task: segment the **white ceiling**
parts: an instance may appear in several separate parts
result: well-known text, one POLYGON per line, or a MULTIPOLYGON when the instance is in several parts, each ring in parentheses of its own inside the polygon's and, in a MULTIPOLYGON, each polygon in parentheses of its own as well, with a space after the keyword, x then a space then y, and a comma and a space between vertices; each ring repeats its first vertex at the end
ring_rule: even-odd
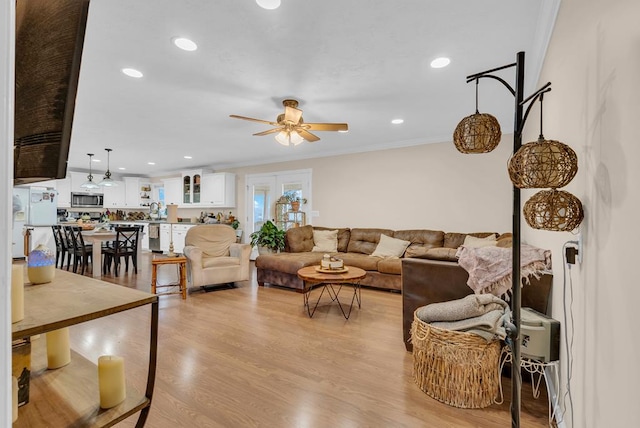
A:
MULTIPOLYGON (((91 0, 68 164, 70 170, 88 170, 88 152, 103 161, 92 166, 97 175, 107 167, 105 148, 112 148, 109 167, 114 174, 155 176, 196 167, 221 168, 350 153, 450 140, 458 120, 474 112, 474 84, 465 84, 466 75, 514 62, 517 51, 526 51, 527 91, 534 89, 559 0, 461 0, 451 1, 417 0, 388 1, 372 0, 283 0, 279 10, 264 10, 253 0, 91 0), (283 110, 282 99, 298 98, 306 122, 348 122, 350 133, 318 132, 321 141, 283 148, 270 136, 251 136, 270 126, 229 118, 229 113, 274 121, 283 110), (175 36, 189 37, 199 45, 195 52, 180 51, 171 42, 175 36), (451 64, 443 69, 431 69, 429 62, 439 56, 451 57, 451 64), (129 78, 119 71, 128 66, 144 72, 142 79, 129 78), (404 118, 403 125, 391 125, 393 118, 404 118)), ((501 121, 504 133, 511 132, 514 99, 498 82, 484 79, 480 86, 480 111, 494 114, 501 121)), ((502 75, 511 83, 514 73, 508 69, 502 75)))

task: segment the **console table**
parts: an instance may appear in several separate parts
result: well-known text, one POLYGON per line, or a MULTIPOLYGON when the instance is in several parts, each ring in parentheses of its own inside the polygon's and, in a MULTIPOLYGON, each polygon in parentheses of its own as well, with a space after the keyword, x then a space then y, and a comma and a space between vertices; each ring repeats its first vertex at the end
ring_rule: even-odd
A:
POLYGON ((12 340, 27 338, 149 304, 151 305, 151 324, 149 358, 146 389, 142 394, 128 387, 125 401, 110 409, 100 409, 97 365, 72 351, 71 363, 59 369, 47 370, 46 353, 43 338, 32 342, 32 356, 29 403, 20 407, 18 420, 14 423, 13 427, 44 426, 109 427, 140 411, 136 427, 144 427, 149 411, 155 382, 158 330, 158 296, 57 269, 52 283, 37 285, 26 284, 24 296, 25 316, 22 321, 12 324, 12 340))

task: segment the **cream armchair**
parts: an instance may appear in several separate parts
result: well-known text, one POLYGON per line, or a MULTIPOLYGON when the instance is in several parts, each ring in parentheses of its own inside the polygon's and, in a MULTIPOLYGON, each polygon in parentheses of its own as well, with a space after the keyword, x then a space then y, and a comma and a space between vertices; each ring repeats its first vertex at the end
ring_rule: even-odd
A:
POLYGON ((184 254, 188 260, 189 283, 194 287, 245 281, 249 279, 251 246, 247 244, 237 244, 235 230, 229 226, 214 224, 212 225, 200 225, 190 228, 185 238, 184 254))

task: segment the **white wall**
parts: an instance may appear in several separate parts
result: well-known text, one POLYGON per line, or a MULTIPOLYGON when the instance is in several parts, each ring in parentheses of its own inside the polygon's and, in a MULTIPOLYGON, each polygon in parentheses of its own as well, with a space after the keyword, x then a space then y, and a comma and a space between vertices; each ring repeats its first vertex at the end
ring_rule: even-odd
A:
POLYGON ((0 172, 0 200, 5 200, 6 204, 1 204, 0 217, 0 353, 0 426, 11 426, 11 366, 10 362, 11 350, 11 300, 10 295, 11 249, 11 201, 13 178, 13 113, 14 83, 13 78, 14 36, 14 22, 15 2, 0 2, 0 132, 0 160, 0 172))
POLYGON ((246 222, 245 208, 242 203, 246 194, 245 175, 310 168, 313 175, 311 209, 319 212, 320 216, 312 219, 314 225, 334 227, 375 227, 397 229, 423 228, 450 231, 487 231, 506 232, 511 230, 511 185, 507 174, 506 165, 512 145, 512 136, 508 135, 494 152, 480 156, 459 154, 452 143, 428 144, 404 148, 251 167, 232 169, 238 176, 237 210, 242 223, 246 222))
MULTIPOLYGON (((567 189, 582 200, 586 214, 581 230, 585 239, 584 263, 572 269, 574 299, 573 308, 575 336, 572 352, 573 364, 572 390, 574 415, 573 427, 638 427, 640 417, 639 368, 640 342, 637 328, 640 294, 635 244, 640 236, 637 218, 640 207, 640 146, 638 122, 640 118, 640 3, 636 0, 563 0, 539 83, 551 81, 554 89, 545 99, 545 137, 570 144, 579 156, 579 173, 567 189)), ((576 237, 567 233, 534 231, 523 225, 524 239, 539 246, 552 249, 554 256, 553 316, 562 321, 562 243, 576 237)), ((564 351, 561 361, 565 377, 568 359, 564 351)), ((531 127, 529 137, 534 137, 535 127, 531 127)))

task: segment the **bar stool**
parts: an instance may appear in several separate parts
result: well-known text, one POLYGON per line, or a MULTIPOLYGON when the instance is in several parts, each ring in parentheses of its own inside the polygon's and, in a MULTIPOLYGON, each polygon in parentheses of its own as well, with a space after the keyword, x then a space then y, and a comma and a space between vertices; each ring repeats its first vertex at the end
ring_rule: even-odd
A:
POLYGON ((169 256, 154 256, 152 263, 152 274, 151 293, 159 295, 177 294, 181 294, 184 301, 186 298, 187 287, 186 276, 186 268, 187 258, 183 256, 167 257, 169 256), (159 285, 157 283, 157 270, 160 265, 178 265, 178 282, 173 284, 159 285), (158 288, 175 287, 179 287, 179 291, 174 291, 159 293, 156 292, 158 288))

